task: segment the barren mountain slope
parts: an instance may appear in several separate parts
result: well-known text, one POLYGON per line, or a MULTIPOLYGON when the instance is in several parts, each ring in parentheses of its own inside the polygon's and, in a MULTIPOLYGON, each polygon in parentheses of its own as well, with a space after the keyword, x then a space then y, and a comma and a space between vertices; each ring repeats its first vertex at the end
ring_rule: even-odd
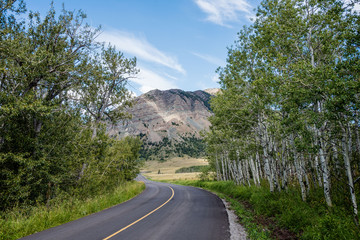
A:
POLYGON ((200 131, 208 129, 210 125, 208 117, 212 115, 210 108, 209 101, 211 96, 208 92, 199 90, 200 91, 190 92, 176 89, 162 91, 158 90, 153 90, 136 98, 133 107, 127 111, 133 115, 132 119, 123 123, 119 122, 109 130, 109 134, 121 137, 130 135, 133 136, 139 136, 145 141, 145 148, 149 149, 158 147, 167 149, 167 152, 176 152, 180 154, 188 154, 187 151, 176 150, 176 148, 186 148, 188 141, 198 142, 200 139, 200 131))

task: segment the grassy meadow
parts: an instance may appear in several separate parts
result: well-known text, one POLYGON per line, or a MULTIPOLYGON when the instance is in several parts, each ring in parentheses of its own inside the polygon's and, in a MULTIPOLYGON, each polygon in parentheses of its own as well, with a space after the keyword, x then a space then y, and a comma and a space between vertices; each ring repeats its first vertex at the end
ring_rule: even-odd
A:
POLYGON ((149 179, 156 181, 169 180, 199 180, 199 172, 194 172, 174 173, 178 170, 182 168, 188 168, 194 166, 207 166, 208 164, 206 159, 186 157, 176 157, 170 159, 166 161, 147 161, 141 171, 142 174, 149 179))

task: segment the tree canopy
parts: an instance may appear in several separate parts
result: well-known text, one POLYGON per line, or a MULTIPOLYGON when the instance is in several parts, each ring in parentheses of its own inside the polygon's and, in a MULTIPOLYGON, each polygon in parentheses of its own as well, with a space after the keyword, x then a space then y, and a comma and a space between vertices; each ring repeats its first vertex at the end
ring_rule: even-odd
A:
POLYGON ((141 144, 139 138, 128 138, 121 140, 112 139, 106 133, 106 123, 119 121, 125 117, 123 110, 132 100, 126 86, 128 79, 135 76, 138 71, 135 58, 128 59, 112 46, 96 42, 96 38, 99 34, 99 28, 95 29, 85 23, 86 15, 81 11, 68 11, 64 9, 58 14, 52 6, 44 17, 37 12, 27 12, 23 0, 0 0, 0 209, 5 209, 18 204, 32 204, 36 202, 47 202, 63 192, 71 194, 78 192, 87 195, 103 190, 105 186, 111 187, 124 180, 131 180, 139 170, 138 154, 141 144))
POLYGON ((349 200, 346 204, 350 205, 356 221, 358 213, 358 205, 360 157, 359 109, 360 79, 360 55, 359 40, 360 16, 353 8, 353 4, 358 1, 345 2, 340 0, 323 1, 319 0, 270 0, 262 2, 257 11, 256 19, 252 25, 240 31, 236 42, 228 51, 227 65, 219 69, 221 93, 212 99, 211 105, 215 114, 211 119, 212 126, 207 138, 209 157, 217 173, 218 179, 233 180, 239 184, 260 184, 261 180, 266 180, 271 191, 285 191, 290 184, 300 186, 302 198, 305 202, 311 190, 322 187, 327 205, 331 207, 334 201, 333 195, 347 196, 349 200))

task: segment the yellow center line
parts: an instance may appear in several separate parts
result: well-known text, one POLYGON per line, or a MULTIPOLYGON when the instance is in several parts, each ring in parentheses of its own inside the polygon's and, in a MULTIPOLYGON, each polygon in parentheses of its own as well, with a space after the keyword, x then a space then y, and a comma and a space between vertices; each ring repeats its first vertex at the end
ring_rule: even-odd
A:
POLYGON ((130 224, 116 232, 109 236, 103 239, 103 240, 107 240, 118 234, 123 231, 140 221, 147 217, 164 206, 165 205, 174 197, 174 192, 173 187, 172 189, 169 185, 168 187, 171 189, 172 193, 171 197, 165 202, 161 205, 152 211, 142 217, 130 224))

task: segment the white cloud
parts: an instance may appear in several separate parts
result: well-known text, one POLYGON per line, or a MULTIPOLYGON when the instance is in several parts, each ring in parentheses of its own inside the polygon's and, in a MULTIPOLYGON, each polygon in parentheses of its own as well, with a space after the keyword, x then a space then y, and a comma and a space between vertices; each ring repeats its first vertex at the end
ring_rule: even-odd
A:
POLYGON ((360 3, 355 3, 353 9, 355 11, 360 12, 360 3))
MULTIPOLYGON (((360 12, 360 3, 355 3, 352 9, 353 11, 360 12)), ((344 0, 345 5, 346 4, 350 4, 354 2, 354 0, 344 0)))
POLYGON ((238 20, 239 13, 245 13, 247 18, 249 18, 253 15, 251 11, 251 5, 245 0, 195 0, 195 2, 201 10, 208 14, 207 20, 216 24, 228 27, 231 27, 226 23, 231 22, 239 21, 238 20))
POLYGON ((138 58, 146 61, 159 64, 175 70, 183 74, 186 74, 186 72, 176 58, 165 53, 161 51, 152 45, 147 41, 145 37, 141 36, 136 36, 131 33, 120 31, 115 30, 111 31, 105 31, 98 37, 98 41, 109 42, 113 45, 119 50, 127 53, 133 55, 138 58))
POLYGON ((192 52, 192 54, 204 60, 217 66, 221 66, 224 65, 224 61, 218 58, 205 54, 201 54, 196 52, 192 52))
POLYGON ((164 72, 163 74, 167 77, 174 80, 178 80, 178 78, 164 72))
POLYGON ((154 72, 145 68, 140 68, 140 72, 135 79, 131 79, 131 81, 136 83, 140 85, 140 86, 139 90, 143 93, 145 93, 151 90, 157 89, 161 90, 165 90, 169 89, 178 88, 174 83, 154 72))
POLYGON ((217 74, 214 74, 211 78, 212 82, 218 83, 219 81, 219 74, 215 73, 217 74))

